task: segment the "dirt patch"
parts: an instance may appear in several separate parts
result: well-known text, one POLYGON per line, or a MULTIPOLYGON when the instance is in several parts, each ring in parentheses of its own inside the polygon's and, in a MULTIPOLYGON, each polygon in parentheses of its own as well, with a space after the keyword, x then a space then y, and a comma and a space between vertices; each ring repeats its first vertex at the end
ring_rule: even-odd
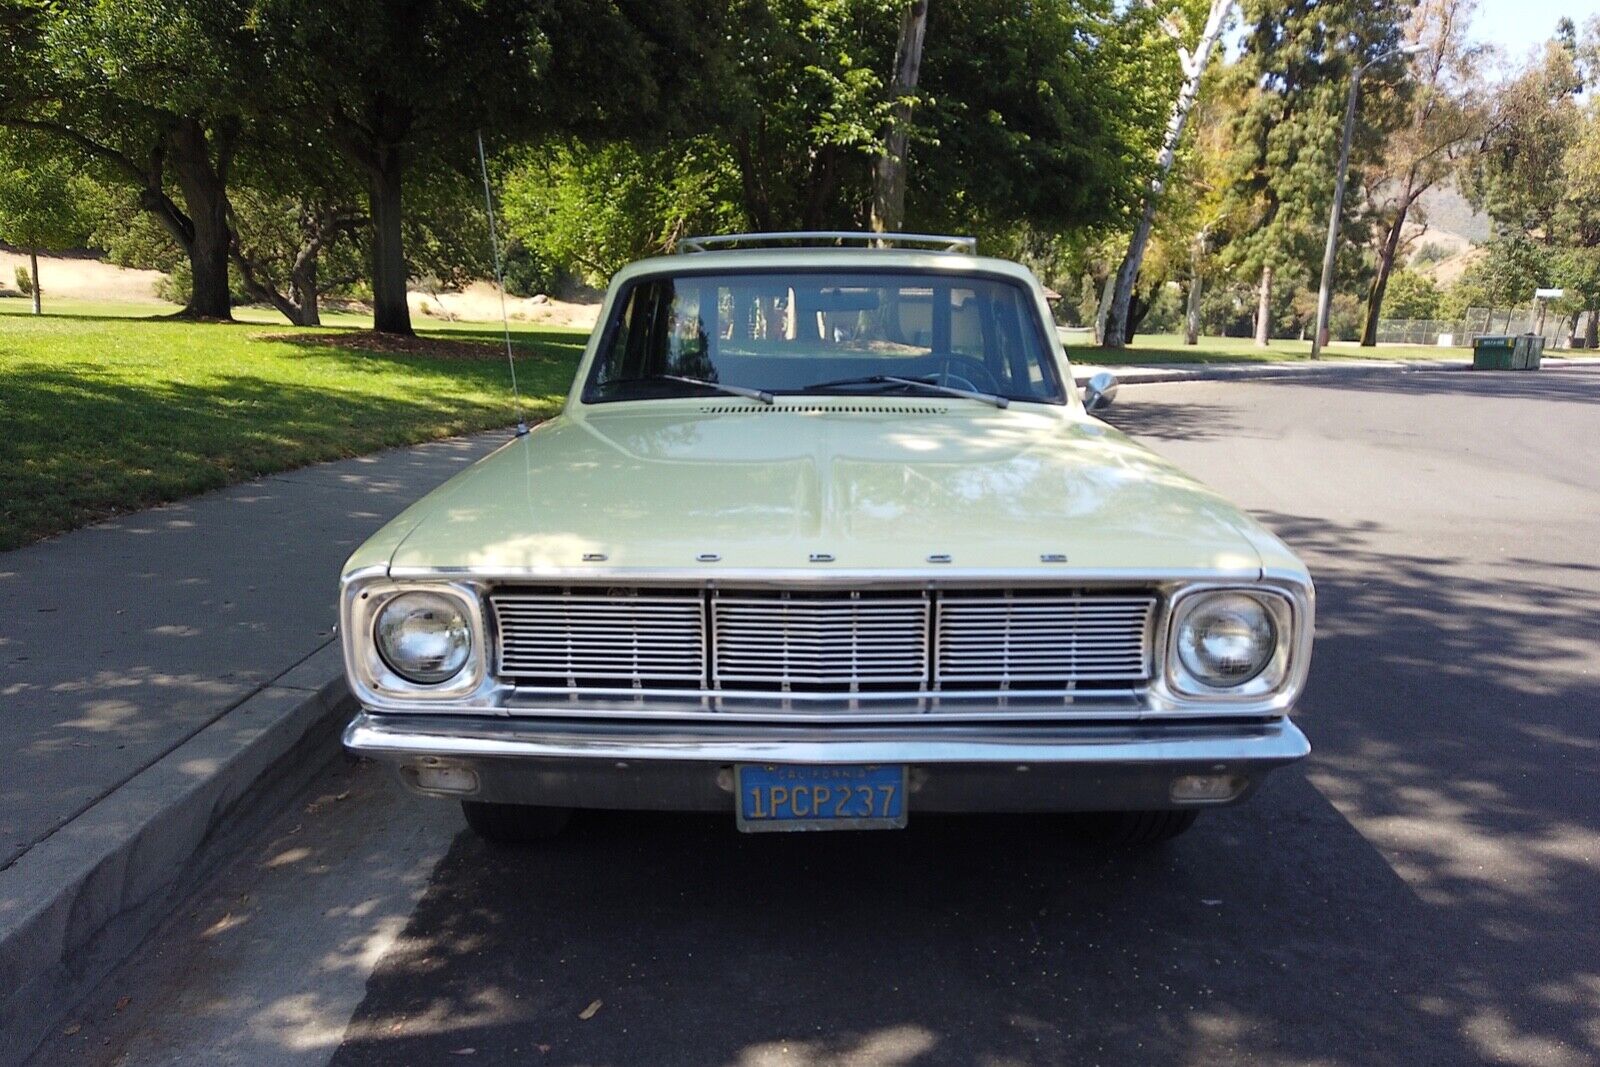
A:
MULTIPOLYGON (((338 331, 309 333, 260 333, 251 335, 252 340, 283 342, 361 351, 379 354, 398 354, 466 360, 505 359, 504 344, 496 343, 417 336, 409 337, 371 331, 338 331)), ((539 357, 522 349, 517 352, 518 359, 535 359, 539 357)))
MULTIPOLYGON (((42 294, 47 312, 52 297, 100 301, 164 303, 155 295, 155 286, 163 276, 160 271, 122 268, 92 258, 73 256, 41 256, 39 262, 42 294)), ((0 250, 0 290, 15 291, 15 270, 29 267, 28 255, 13 250, 0 250)))
MULTIPOLYGON (((443 293, 412 290, 408 293, 409 304, 414 314, 445 321, 499 322, 501 312, 499 289, 490 282, 476 280, 460 291, 443 293)), ((524 297, 506 296, 506 314, 513 321, 592 329, 598 317, 599 302, 569 302, 546 296, 524 297)))

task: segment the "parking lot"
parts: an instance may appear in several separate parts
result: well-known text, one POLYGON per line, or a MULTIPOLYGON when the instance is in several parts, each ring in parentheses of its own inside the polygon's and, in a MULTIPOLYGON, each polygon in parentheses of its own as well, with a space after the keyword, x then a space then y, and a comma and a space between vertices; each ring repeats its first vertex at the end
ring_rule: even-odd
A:
POLYGON ((912 817, 900 833, 742 836, 728 818, 592 815, 556 844, 533 851, 496 851, 464 832, 454 807, 407 799, 369 766, 340 766, 288 807, 44 1048, 39 1062, 720 1064, 1425 1063, 1585 1064, 1600 1058, 1600 571, 1600 367, 1522 375, 1386 371, 1337 379, 1126 386, 1107 417, 1258 516, 1303 556, 1318 581, 1319 630, 1312 679, 1299 716, 1315 752, 1241 807, 1210 813, 1173 845, 1137 857, 1084 850, 1057 819, 912 817))

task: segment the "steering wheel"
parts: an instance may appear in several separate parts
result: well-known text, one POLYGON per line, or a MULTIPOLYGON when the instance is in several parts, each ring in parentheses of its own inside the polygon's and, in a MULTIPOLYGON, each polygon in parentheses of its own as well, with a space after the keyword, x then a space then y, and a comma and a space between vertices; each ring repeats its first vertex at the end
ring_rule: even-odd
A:
POLYGON ((999 384, 985 364, 978 359, 966 355, 948 354, 934 357, 937 368, 931 375, 937 383, 979 392, 996 393, 1000 392, 999 384), (957 366, 961 368, 961 373, 956 370, 957 366))

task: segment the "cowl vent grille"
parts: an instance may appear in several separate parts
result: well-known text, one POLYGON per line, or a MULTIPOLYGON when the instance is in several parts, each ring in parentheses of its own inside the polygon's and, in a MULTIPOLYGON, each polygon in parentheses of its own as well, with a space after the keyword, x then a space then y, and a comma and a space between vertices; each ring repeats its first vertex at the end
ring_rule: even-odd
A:
POLYGON ((704 414, 745 414, 768 415, 821 414, 863 414, 942 415, 948 412, 948 407, 921 405, 778 404, 774 405, 749 405, 718 404, 702 406, 699 411, 704 414))

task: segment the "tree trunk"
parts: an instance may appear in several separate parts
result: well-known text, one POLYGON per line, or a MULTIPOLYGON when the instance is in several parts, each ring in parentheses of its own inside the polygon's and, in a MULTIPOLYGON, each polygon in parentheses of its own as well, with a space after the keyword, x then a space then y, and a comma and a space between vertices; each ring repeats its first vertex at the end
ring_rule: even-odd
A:
POLYGON ((32 305, 32 312, 36 315, 42 315, 41 285, 39 273, 37 248, 29 248, 30 264, 30 273, 32 305))
POLYGON ((1135 292, 1130 300, 1128 313, 1126 319, 1123 336, 1123 345, 1130 345, 1136 335, 1138 329, 1147 315, 1154 299, 1143 299, 1135 292))
POLYGON ((293 297, 297 306, 296 323, 302 326, 320 326, 319 296, 317 283, 318 257, 313 253, 299 259, 290 275, 293 297))
POLYGON ((1360 342, 1361 347, 1374 347, 1377 342, 1378 326, 1387 285, 1396 259, 1403 230, 1414 195, 1411 190, 1411 183, 1408 178, 1406 189, 1397 205, 1396 215, 1385 236, 1384 242, 1380 250, 1377 273, 1370 287, 1364 326, 1360 342))
POLYGON ((1179 52, 1184 78, 1171 109, 1161 148, 1156 159, 1156 171, 1145 192, 1140 219, 1130 240, 1128 249, 1116 274, 1116 282, 1108 316, 1107 344, 1112 347, 1124 347, 1120 339, 1129 333, 1127 326, 1129 304, 1147 245, 1166 178, 1172 168, 1187 118, 1196 100, 1203 75, 1232 5, 1232 0, 1211 0, 1207 21, 1192 55, 1180 46, 1179 52))
POLYGON ((895 59, 895 71, 890 90, 891 97, 897 101, 887 134, 884 153, 875 161, 871 229, 876 232, 894 232, 903 227, 906 178, 906 155, 912 106, 906 99, 917 87, 926 27, 928 0, 911 0, 903 10, 895 59))
POLYGON ((1255 342, 1257 347, 1269 347, 1271 328, 1271 308, 1273 269, 1270 265, 1263 267, 1259 289, 1259 299, 1255 327, 1255 342))
POLYGON ((1094 322, 1094 340, 1097 345, 1108 345, 1107 332, 1109 310, 1115 282, 1115 275, 1108 275, 1104 283, 1094 322))
MULTIPOLYGON (((1600 346, 1600 301, 1590 305, 1587 317, 1585 332, 1584 347, 1592 350, 1600 346)), ((37 285, 37 278, 34 283, 37 285)))
POLYGON ((830 228, 829 221, 833 214, 831 199, 837 189, 839 149, 834 145, 822 145, 814 152, 808 184, 808 191, 803 209, 801 229, 807 231, 817 231, 830 228))
POLYGON ((1200 325, 1200 310, 1202 279, 1198 249, 1192 254, 1191 267, 1191 276, 1186 307, 1184 344, 1188 346, 1197 345, 1200 325))
POLYGON ((218 129, 210 140, 203 125, 192 117, 179 120, 168 139, 169 159, 187 208, 190 238, 185 247, 191 266, 192 288, 189 303, 182 313, 187 317, 226 320, 232 318, 228 272, 233 236, 228 220, 231 211, 225 188, 234 135, 227 129, 218 129))
POLYGON ((377 150, 377 165, 371 171, 369 181, 370 210, 373 224, 372 251, 372 285, 374 301, 374 331, 410 336, 413 333, 406 296, 408 276, 402 241, 402 188, 403 166, 399 149, 394 146, 380 146, 377 150))

